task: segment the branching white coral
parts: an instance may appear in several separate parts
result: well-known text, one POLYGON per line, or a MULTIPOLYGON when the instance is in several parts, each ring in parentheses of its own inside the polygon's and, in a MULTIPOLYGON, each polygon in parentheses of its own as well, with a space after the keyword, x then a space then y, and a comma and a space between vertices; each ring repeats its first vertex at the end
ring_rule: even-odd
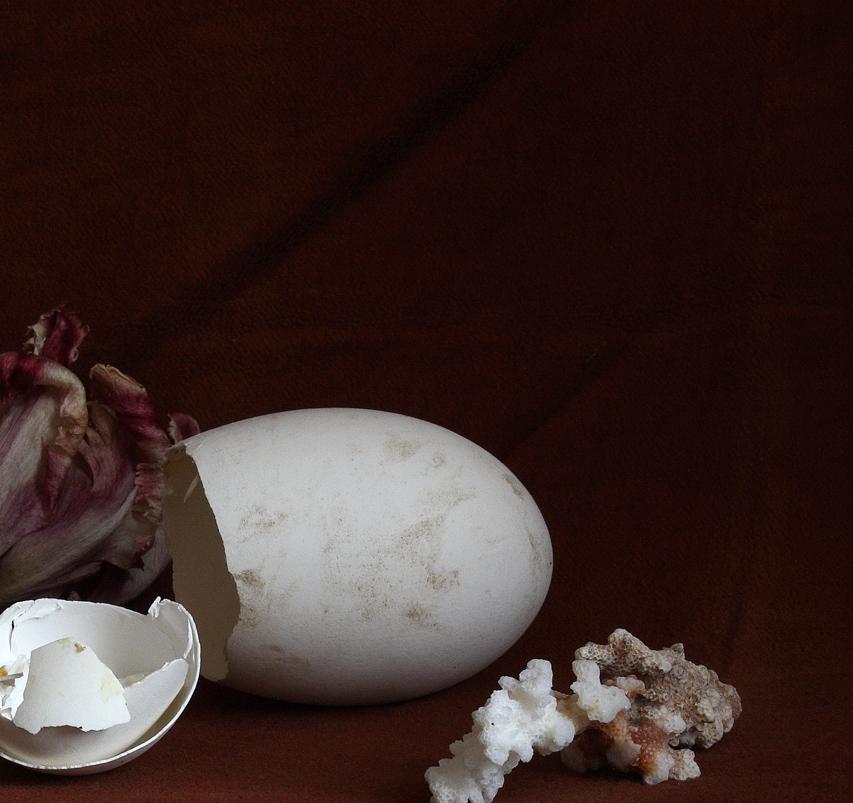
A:
POLYGON ((577 651, 572 666, 577 679, 570 687, 575 694, 568 696, 552 689, 551 663, 540 659, 531 660, 518 679, 503 677, 485 705, 473 713, 473 730, 450 747, 451 756, 425 772, 434 803, 491 803, 503 785, 505 776, 521 762, 529 762, 535 753, 543 755, 562 750, 562 762, 578 772, 607 766, 620 771, 639 773, 648 784, 672 778, 682 780, 700 775, 692 750, 672 748, 688 745, 710 746, 729 730, 740 711, 740 701, 734 688, 720 682, 714 672, 686 661, 682 645, 654 652, 625 630, 616 630, 605 645, 589 644, 577 651))
POLYGON ((453 757, 442 759, 437 767, 428 769, 425 775, 436 803, 491 803, 504 783, 504 777, 521 762, 530 762, 535 752, 544 755, 561 750, 571 743, 577 733, 590 725, 593 720, 609 721, 631 705, 627 695, 620 688, 601 686, 597 664, 580 659, 572 664, 579 681, 571 685, 576 694, 568 697, 552 690, 552 671, 550 662, 534 658, 518 678, 502 677, 499 682, 500 689, 492 693, 487 703, 473 714, 474 729, 449 747, 453 757))

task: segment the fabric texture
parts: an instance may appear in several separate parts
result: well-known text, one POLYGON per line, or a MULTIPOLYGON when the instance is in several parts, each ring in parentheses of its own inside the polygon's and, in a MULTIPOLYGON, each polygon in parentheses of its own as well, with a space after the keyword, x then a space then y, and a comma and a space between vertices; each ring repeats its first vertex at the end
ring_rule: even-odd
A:
POLYGON ((554 755, 515 770, 498 801, 700 801, 842 800, 850 789, 850 484, 851 336, 849 88, 850 18, 846 3, 755 3, 375 2, 247 3, 54 4, 36 1, 0 11, 2 128, 0 350, 17 348, 27 325, 58 302, 68 302, 92 328, 77 365, 109 362, 143 382, 160 411, 187 410, 206 429, 269 411, 336 405, 391 410, 436 422, 477 442, 507 464, 537 499, 552 534, 556 566, 549 598, 527 635, 494 665, 454 688, 405 704, 356 709, 321 709, 268 701, 202 683, 184 716, 158 746, 127 766, 100 777, 42 778, 5 763, 0 768, 3 801, 78 800, 427 801, 423 773, 461 736, 501 674, 517 674, 532 656, 551 659, 558 688, 568 688, 573 649, 623 626, 655 648, 683 641, 689 658, 712 667, 741 693, 745 711, 730 735, 699 758, 701 778, 646 788, 634 777, 571 774, 554 755))

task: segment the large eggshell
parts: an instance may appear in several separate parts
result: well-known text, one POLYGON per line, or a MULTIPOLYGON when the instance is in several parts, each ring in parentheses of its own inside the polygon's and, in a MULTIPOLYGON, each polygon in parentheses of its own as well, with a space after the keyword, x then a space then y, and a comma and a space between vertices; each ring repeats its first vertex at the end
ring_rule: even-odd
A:
POLYGON ((273 414, 239 422, 194 436, 171 450, 167 465, 166 531, 174 560, 175 596, 194 613, 203 645, 202 675, 243 691, 299 702, 327 704, 363 704, 401 700, 432 692, 467 678, 501 655, 528 627, 544 600, 551 579, 552 553, 548 530, 535 502, 516 477, 493 456, 466 439, 439 426, 397 414, 355 409, 312 409, 273 414))

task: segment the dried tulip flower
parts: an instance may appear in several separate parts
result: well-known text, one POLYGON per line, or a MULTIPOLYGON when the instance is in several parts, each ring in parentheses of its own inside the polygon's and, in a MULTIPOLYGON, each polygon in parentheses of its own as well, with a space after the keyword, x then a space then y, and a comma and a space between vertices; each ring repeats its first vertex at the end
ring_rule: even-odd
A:
POLYGON ((159 425, 144 387, 112 366, 95 365, 90 372, 90 401, 79 377, 71 369, 88 329, 75 314, 59 306, 31 326, 22 350, 0 353, 0 609, 17 600, 44 597, 79 598, 121 604, 143 592, 168 565, 169 557, 161 524, 161 502, 164 486, 162 464, 167 446, 199 431, 196 421, 183 413, 172 415, 167 431, 159 425))

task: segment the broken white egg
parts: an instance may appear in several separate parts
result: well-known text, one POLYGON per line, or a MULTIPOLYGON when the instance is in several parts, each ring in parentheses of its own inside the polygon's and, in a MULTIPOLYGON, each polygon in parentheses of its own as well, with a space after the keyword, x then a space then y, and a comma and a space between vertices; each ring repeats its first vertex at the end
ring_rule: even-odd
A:
POLYGON ((482 448, 442 427, 402 415, 359 409, 310 409, 267 415, 201 433, 172 448, 166 459, 165 527, 174 562, 175 597, 193 612, 204 648, 202 675, 243 691, 302 703, 361 704, 396 701, 427 694, 467 678, 495 660, 521 636, 541 607, 552 576, 552 552, 547 527, 534 500, 510 470, 482 448))
POLYGON ((0 757, 42 772, 71 775, 96 773, 122 765, 146 751, 166 733, 184 709, 196 685, 200 666, 200 644, 193 619, 179 603, 156 599, 147 616, 108 604, 46 599, 13 604, 0 615, 0 757))

